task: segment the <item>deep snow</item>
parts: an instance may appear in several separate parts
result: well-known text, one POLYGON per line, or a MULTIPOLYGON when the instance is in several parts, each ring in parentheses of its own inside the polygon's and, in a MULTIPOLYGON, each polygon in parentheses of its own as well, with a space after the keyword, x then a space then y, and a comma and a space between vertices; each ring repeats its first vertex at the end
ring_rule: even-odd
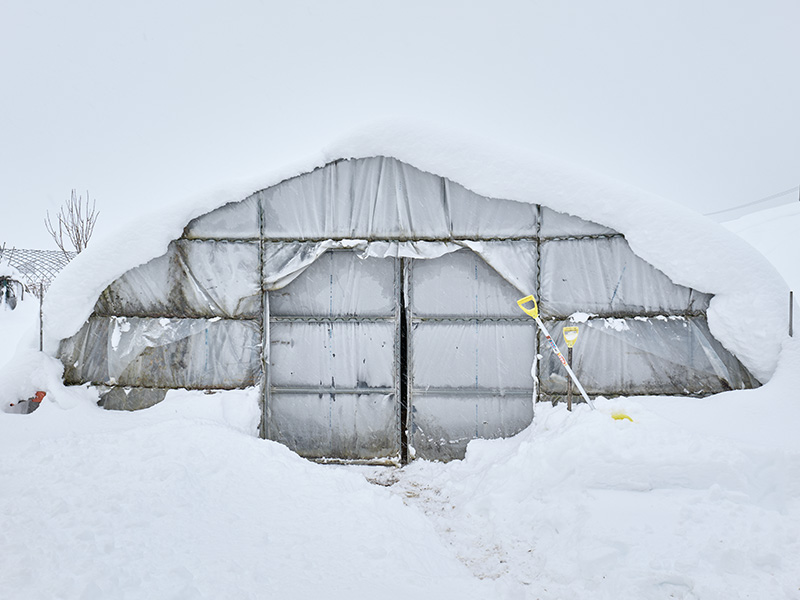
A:
POLYGON ((93 390, 58 385, 59 363, 39 353, 48 398, 33 415, 0 414, 0 590, 9 598, 390 598, 424 594, 434 598, 646 599, 800 598, 800 439, 795 432, 800 419, 800 340, 787 341, 774 379, 760 389, 730 392, 705 399, 652 397, 596 401, 597 412, 581 404, 572 412, 539 403, 533 425, 512 439, 471 442, 465 460, 445 464, 418 461, 403 469, 323 466, 304 461, 277 443, 256 439, 257 401, 253 390, 218 394, 172 392, 164 403, 133 413, 105 411, 94 404, 93 390), (626 411, 635 422, 612 420, 614 410, 626 411))

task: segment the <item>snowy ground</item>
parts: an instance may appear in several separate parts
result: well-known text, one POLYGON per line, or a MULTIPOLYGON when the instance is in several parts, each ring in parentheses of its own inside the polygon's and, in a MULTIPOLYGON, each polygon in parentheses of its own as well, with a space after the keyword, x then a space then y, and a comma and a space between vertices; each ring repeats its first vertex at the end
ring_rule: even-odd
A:
MULTIPOLYGON (((708 398, 633 398, 598 401, 598 411, 537 405, 533 425, 513 439, 472 442, 465 460, 443 464, 418 461, 403 469, 322 466, 304 461, 278 444, 254 438, 258 406, 253 392, 230 392, 222 395, 176 392, 154 408, 134 413, 109 412, 96 407, 92 390, 60 386, 58 365, 39 354, 15 349, 20 320, 33 321, 23 347, 35 341, 35 311, 0 314, 5 356, 14 360, 0 371, 0 400, 7 401, 28 383, 20 374, 33 372, 49 396, 32 415, 0 414, 0 598, 406 598, 423 595, 435 598, 604 599, 800 599, 800 338, 786 341, 777 374, 769 384, 757 390, 731 392, 708 398), (628 413, 634 422, 610 418, 615 408, 628 413)), ((766 227, 770 238, 788 218, 766 227)))

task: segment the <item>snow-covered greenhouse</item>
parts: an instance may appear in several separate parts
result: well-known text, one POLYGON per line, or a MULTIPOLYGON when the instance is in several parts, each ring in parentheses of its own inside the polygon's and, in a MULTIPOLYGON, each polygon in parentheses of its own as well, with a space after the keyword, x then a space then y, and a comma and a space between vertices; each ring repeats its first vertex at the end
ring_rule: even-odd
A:
POLYGON ((710 333, 707 315, 711 295, 679 284, 633 252, 625 235, 612 228, 553 209, 564 190, 530 187, 529 193, 473 191, 452 177, 440 176, 402 160, 377 153, 365 157, 333 159, 293 176, 273 177, 274 182, 183 221, 181 235, 173 235, 165 253, 106 280, 80 330, 63 336, 58 352, 69 384, 92 383, 100 388, 106 409, 139 409, 160 402, 171 388, 219 390, 256 387, 262 402, 261 436, 282 443, 307 458, 380 461, 461 458, 470 439, 515 435, 532 421, 534 395, 540 400, 563 400, 567 377, 532 320, 517 307, 517 299, 532 293, 539 301, 542 318, 558 339, 564 326, 578 325, 581 335, 574 349, 574 368, 589 395, 701 395, 760 385, 750 371, 710 333))

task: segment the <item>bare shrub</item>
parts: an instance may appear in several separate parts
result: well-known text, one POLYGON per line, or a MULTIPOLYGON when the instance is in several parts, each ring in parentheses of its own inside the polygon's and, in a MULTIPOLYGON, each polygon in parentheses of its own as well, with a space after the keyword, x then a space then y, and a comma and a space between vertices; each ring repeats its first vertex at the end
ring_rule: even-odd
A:
POLYGON ((91 201, 91 207, 88 190, 85 200, 76 194, 76 190, 73 189, 69 200, 60 208, 55 225, 52 221, 48 210, 45 225, 47 230, 61 251, 67 254, 70 249, 69 244, 78 254, 86 248, 94 230, 99 213, 96 209, 96 201, 91 201))

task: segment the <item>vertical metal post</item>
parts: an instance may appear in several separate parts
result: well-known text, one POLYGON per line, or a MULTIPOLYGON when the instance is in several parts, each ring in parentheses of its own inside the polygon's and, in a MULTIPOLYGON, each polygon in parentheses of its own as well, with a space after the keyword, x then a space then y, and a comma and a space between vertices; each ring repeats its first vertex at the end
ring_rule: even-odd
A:
MULTIPOLYGON (((568 411, 572 411, 572 379, 568 377, 567 382, 567 407, 568 411)), ((570 368, 572 368, 573 347, 572 349, 571 345, 568 349, 568 363, 570 368)))
POLYGON ((44 283, 40 282, 39 287, 39 333, 39 352, 43 351, 43 284, 44 283))
POLYGON ((265 245, 263 209, 263 205, 259 197, 258 202, 259 234, 259 278, 261 290, 261 345, 260 362, 261 368, 259 405, 261 409, 261 417, 259 431, 259 436, 263 439, 268 439, 268 414, 270 386, 270 355, 270 325, 269 294, 264 281, 264 263, 265 245))
POLYGON ((793 291, 790 290, 789 297, 789 336, 793 338, 793 307, 794 303, 793 296, 793 291))

